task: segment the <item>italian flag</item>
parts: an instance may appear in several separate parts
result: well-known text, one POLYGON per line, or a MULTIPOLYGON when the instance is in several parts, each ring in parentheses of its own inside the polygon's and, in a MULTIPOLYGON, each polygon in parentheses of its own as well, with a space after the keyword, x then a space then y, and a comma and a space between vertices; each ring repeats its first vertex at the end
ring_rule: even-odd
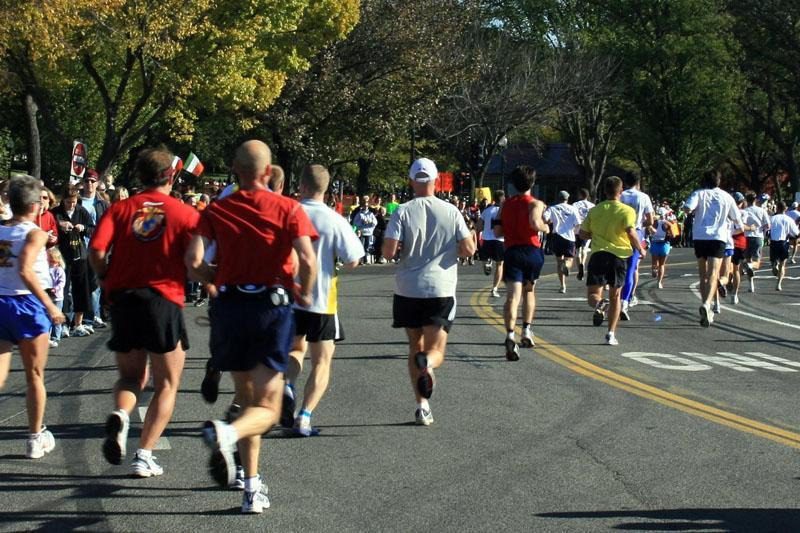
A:
POLYGON ((204 166, 202 163, 194 153, 190 153, 186 160, 186 163, 184 167, 185 171, 193 175, 198 177, 202 174, 204 170, 204 166))
POLYGON ((173 173, 178 174, 183 168, 183 160, 177 156, 174 156, 173 160, 171 164, 171 169, 175 172, 173 173))

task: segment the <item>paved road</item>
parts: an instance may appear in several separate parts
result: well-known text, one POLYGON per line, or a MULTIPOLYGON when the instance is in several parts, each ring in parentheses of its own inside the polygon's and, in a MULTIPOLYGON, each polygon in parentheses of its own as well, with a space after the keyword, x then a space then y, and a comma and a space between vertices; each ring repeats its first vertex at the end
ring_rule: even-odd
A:
MULTIPOLYGON (((348 338, 338 347, 331 390, 314 417, 322 436, 301 441, 273 432, 264 444, 263 473, 269 483, 273 507, 262 516, 239 515, 240 494, 214 488, 205 470, 207 453, 198 435, 203 420, 221 415, 231 398, 229 377, 217 405, 205 405, 198 392, 207 351, 207 328, 193 321, 204 316, 205 308, 188 308, 192 345, 174 419, 156 453, 166 475, 148 480, 130 479, 126 467, 109 467, 101 458, 102 424, 110 407, 110 388, 116 375, 113 357, 104 347, 107 334, 68 340, 52 352, 47 377, 50 398, 45 419, 57 438, 57 449, 43 460, 24 460, 24 380, 17 357, 0 403, 0 530, 196 531, 243 530, 325 531, 494 530, 532 531, 665 530, 720 531, 788 531, 800 528, 797 494, 800 487, 798 398, 800 322, 796 319, 800 282, 790 279, 778 294, 766 272, 759 273, 757 293, 742 292, 740 306, 726 305, 712 329, 698 326, 695 268, 688 250, 675 251, 664 290, 656 290, 646 267, 642 269, 640 304, 619 331, 620 347, 602 346, 604 328, 593 328, 583 290, 573 278, 567 295, 558 295, 551 258, 538 290, 537 349, 525 351, 519 363, 505 362, 498 325, 501 302, 488 297, 487 280, 478 266, 461 269, 459 313, 432 405, 437 423, 429 428, 412 426, 414 404, 407 381, 403 333, 390 329, 392 266, 370 266, 345 275, 342 285, 342 315, 348 338)), ((137 436, 141 418, 134 414, 132 436, 137 436)))

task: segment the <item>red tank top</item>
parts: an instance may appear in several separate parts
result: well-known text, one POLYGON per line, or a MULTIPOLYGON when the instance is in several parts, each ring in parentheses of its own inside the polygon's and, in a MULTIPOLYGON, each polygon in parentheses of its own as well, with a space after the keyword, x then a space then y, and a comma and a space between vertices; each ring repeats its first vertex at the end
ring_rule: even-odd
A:
POLYGON ((530 246, 541 247, 541 243, 539 237, 539 233, 533 230, 530 224, 529 213, 529 206, 535 199, 532 195, 526 194, 513 196, 505 201, 502 208, 501 218, 504 238, 504 246, 506 249, 516 246, 530 246))

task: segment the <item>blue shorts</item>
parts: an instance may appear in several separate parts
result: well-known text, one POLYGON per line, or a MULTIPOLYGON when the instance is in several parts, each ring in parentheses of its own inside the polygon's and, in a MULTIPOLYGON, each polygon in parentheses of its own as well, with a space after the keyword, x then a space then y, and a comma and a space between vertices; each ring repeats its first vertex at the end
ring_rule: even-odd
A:
POLYGON ((228 298, 220 296, 214 300, 209 310, 209 316, 211 325, 210 338, 210 348, 212 365, 215 369, 223 371, 250 371, 260 363, 277 372, 285 373, 288 362, 288 356, 292 343, 295 330, 294 316, 291 305, 283 305, 275 306, 266 299, 228 298))
POLYGON ((505 250, 504 257, 504 282, 519 282, 521 283, 534 282, 539 278, 544 262, 544 255, 542 249, 534 246, 514 246, 505 250))
POLYGON ((650 246, 649 253, 654 257, 667 257, 671 250, 671 246, 669 242, 665 241, 653 241, 650 246))
POLYGON ((732 257, 734 254, 734 250, 733 248, 727 249, 729 248, 726 248, 724 253, 724 257, 732 257))
POLYGON ((17 344, 21 340, 27 340, 35 338, 43 334, 49 334, 52 324, 44 306, 36 297, 31 294, 14 296, 0 296, 0 339, 17 344))

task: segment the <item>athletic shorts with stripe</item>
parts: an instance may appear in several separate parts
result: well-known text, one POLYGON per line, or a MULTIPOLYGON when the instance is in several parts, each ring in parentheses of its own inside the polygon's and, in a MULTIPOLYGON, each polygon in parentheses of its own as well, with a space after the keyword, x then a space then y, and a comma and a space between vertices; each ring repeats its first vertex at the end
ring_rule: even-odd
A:
POLYGON ((295 324, 295 336, 304 336, 307 342, 314 343, 327 340, 340 341, 345 339, 343 330, 337 314, 323 314, 311 312, 295 308, 294 310, 295 324))

